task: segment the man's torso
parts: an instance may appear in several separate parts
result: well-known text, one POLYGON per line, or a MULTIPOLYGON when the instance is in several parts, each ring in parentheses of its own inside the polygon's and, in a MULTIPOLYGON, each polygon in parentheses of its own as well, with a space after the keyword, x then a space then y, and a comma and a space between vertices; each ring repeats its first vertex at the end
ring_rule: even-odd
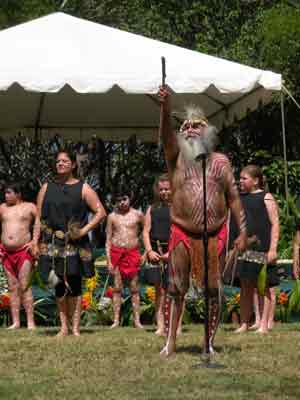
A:
POLYGON ((139 229, 141 228, 142 218, 142 213, 137 210, 131 208, 126 214, 122 214, 117 212, 112 212, 112 226, 113 230, 112 237, 112 244, 118 247, 127 248, 135 248, 139 246, 139 239, 138 241, 139 229))
MULTIPOLYGON (((202 162, 189 162, 185 160, 179 154, 176 167, 173 174, 172 185, 173 196, 172 200, 171 215, 172 222, 186 230, 193 233, 202 233, 204 225, 203 177, 202 166, 202 162)), ((206 195, 208 232, 216 232, 222 225, 227 217, 226 192, 226 184, 224 176, 224 172, 230 165, 228 160, 223 154, 217 153, 213 153, 208 156, 206 164, 206 195)))
POLYGON ((30 228, 33 221, 32 204, 30 203, 24 202, 17 205, 12 206, 8 206, 5 204, 1 204, 1 228, 2 226, 1 242, 6 248, 11 249, 15 249, 19 248, 23 246, 31 240, 30 228))

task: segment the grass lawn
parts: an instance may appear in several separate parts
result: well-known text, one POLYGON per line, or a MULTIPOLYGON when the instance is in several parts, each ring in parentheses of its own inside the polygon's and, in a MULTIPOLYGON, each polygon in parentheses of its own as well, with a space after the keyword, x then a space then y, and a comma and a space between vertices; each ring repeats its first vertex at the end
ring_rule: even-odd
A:
POLYGON ((180 399, 184 400, 197 399, 300 399, 300 324, 277 324, 272 332, 266 336, 250 333, 239 335, 233 334, 231 325, 222 325, 215 340, 217 353, 214 360, 225 365, 225 369, 194 368, 200 360, 202 337, 202 326, 192 325, 186 326, 183 335, 178 338, 178 350, 176 356, 164 361, 158 354, 164 341, 154 335, 152 327, 148 327, 143 331, 127 328, 111 330, 107 327, 84 329, 80 338, 69 337, 62 339, 55 338, 56 329, 41 328, 32 333, 24 329, 13 332, 0 328, 1 361, 0 366, 0 398, 5 400, 16 399, 48 400, 57 399, 61 400, 116 399, 180 399))

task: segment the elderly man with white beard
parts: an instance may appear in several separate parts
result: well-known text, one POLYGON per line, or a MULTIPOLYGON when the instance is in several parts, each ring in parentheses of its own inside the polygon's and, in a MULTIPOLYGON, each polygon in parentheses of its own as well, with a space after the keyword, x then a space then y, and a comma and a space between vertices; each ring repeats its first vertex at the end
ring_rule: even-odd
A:
POLYGON ((167 290, 167 294, 165 314, 167 334, 166 343, 160 354, 167 357, 174 353, 176 349, 176 330, 184 298, 189 286, 191 274, 194 283, 199 287, 203 287, 204 281, 204 252, 203 243, 204 221, 202 155, 206 154, 207 229, 208 233, 209 300, 209 351, 213 353, 213 342, 220 319, 222 291, 221 275, 219 257, 223 249, 220 232, 224 231, 229 209, 235 219, 240 233, 234 244, 242 252, 246 246, 246 228, 244 212, 241 205, 230 162, 225 155, 214 151, 217 140, 216 128, 209 125, 200 108, 192 106, 186 108, 185 119, 178 133, 173 131, 171 123, 171 116, 170 95, 165 87, 161 87, 159 91, 159 97, 161 104, 161 124, 160 129, 172 190, 171 222, 172 222, 169 246, 169 282, 167 290))

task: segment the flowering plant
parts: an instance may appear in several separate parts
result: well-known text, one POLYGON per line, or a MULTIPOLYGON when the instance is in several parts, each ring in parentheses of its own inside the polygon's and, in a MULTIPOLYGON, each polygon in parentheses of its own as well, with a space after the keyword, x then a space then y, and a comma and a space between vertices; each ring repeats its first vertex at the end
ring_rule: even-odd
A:
POLYGON ((146 288, 145 289, 141 291, 140 306, 140 316, 143 323, 154 323, 155 311, 155 290, 153 286, 146 286, 146 288))
POLYGON ((287 293, 283 291, 280 291, 277 298, 277 304, 279 305, 280 315, 280 320, 283 322, 287 322, 288 313, 288 309, 289 297, 287 293))
POLYGON ((101 323, 105 325, 111 324, 113 319, 112 302, 112 288, 107 288, 109 276, 108 275, 103 288, 101 285, 101 280, 100 275, 97 270, 94 277, 86 279, 84 283, 84 292, 82 296, 81 306, 82 308, 81 316, 82 324, 86 326, 89 326, 101 323))
POLYGON ((1 310, 5 310, 9 309, 10 305, 10 298, 9 293, 1 293, 0 296, 0 308, 1 310))

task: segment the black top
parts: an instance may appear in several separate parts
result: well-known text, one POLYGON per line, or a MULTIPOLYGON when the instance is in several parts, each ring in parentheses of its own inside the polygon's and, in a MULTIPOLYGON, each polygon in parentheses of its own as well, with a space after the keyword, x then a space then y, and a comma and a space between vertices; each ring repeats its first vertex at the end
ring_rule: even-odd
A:
POLYGON ((82 193, 83 183, 80 181, 74 184, 70 184, 48 183, 42 207, 42 222, 45 227, 41 233, 41 254, 39 262, 42 279, 46 282, 49 274, 54 265, 55 272, 60 276, 67 275, 73 275, 90 277, 94 275, 94 268, 93 264, 90 244, 88 234, 78 240, 74 241, 68 240, 66 244, 65 237, 57 236, 57 231, 68 232, 68 222, 78 222, 82 228, 87 222, 88 218, 88 206, 82 198, 82 193), (69 245, 68 250, 65 244, 69 245), (59 253, 55 254, 56 250, 59 253))
POLYGON ((170 210, 169 206, 164 206, 158 207, 151 207, 150 214, 151 212, 151 222, 150 239, 154 241, 158 240, 162 242, 168 242, 170 233, 170 210))
POLYGON ((72 184, 48 183, 47 188, 42 207, 42 218, 47 224, 50 227, 54 230, 62 230, 63 232, 67 232, 69 222, 80 222, 82 227, 86 224, 88 217, 88 209, 86 204, 82 197, 83 182, 79 182, 72 184))
MULTIPOLYGON (((240 196, 241 201, 244 208, 246 218, 247 232, 248 236, 256 235, 259 240, 259 243, 254 245, 253 249, 263 252, 267 252, 269 250, 271 237, 271 224, 264 200, 265 196, 265 192, 259 192, 257 193, 241 193, 240 196)), ((231 243, 236 235, 236 226, 233 218, 231 218, 230 229, 230 241, 231 243)))

